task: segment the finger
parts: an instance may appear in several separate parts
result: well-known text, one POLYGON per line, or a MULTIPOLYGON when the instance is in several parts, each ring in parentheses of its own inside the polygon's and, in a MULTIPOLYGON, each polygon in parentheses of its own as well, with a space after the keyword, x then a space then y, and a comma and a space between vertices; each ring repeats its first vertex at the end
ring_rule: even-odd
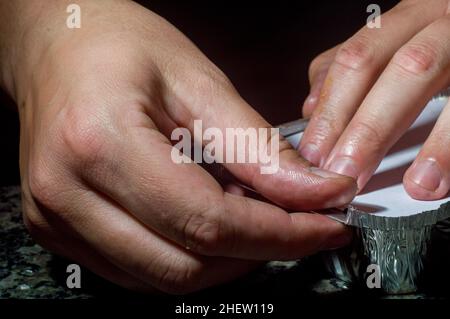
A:
POLYGON ((267 198, 280 205, 291 209, 298 210, 339 206, 348 203, 353 198, 356 191, 356 185, 352 179, 310 168, 311 164, 301 158, 288 142, 270 132, 271 125, 266 121, 241 98, 229 83, 223 84, 223 80, 211 78, 196 80, 190 79, 193 75, 180 75, 180 79, 175 83, 170 84, 171 89, 167 104, 167 113, 171 115, 180 126, 188 128, 193 134, 199 144, 207 145, 210 141, 203 139, 195 133, 195 120, 202 120, 203 132, 209 128, 217 129, 222 135, 223 146, 219 150, 226 168, 242 183, 254 189, 267 198), (260 153, 266 153, 279 141, 279 150, 271 153, 270 159, 278 158, 277 169, 273 174, 261 174, 265 167, 271 164, 262 163, 260 153), (246 140, 246 144, 242 153, 233 148, 234 154, 230 159, 226 158, 228 149, 226 144, 235 146, 239 137, 252 136, 253 131, 257 145, 249 143, 250 137, 246 140), (243 154, 248 158, 257 158, 256 162, 237 163, 236 157, 243 154), (190 84, 199 82, 203 83, 193 87, 190 84), (230 137, 227 132, 235 130, 230 137), (238 129, 242 129, 240 133, 236 133, 238 129))
MULTIPOLYGON (((115 265, 99 254, 88 245, 78 238, 73 238, 66 233, 61 232, 60 229, 54 228, 50 236, 48 229, 45 234, 34 237, 40 245, 54 253, 69 259, 85 267, 101 277, 124 288, 136 291, 150 293, 158 293, 157 289, 145 282, 137 278, 131 274, 119 268, 115 265)), ((82 281, 82 285, 88 285, 90 284, 82 281)), ((61 227, 60 223, 57 227, 61 227)))
POLYGON ((124 271, 117 267, 95 251, 81 239, 72 235, 71 230, 67 228, 65 224, 59 222, 52 217, 51 213, 42 208, 39 213, 33 201, 27 200, 31 198, 25 187, 23 189, 25 196, 23 197, 24 219, 24 223, 32 236, 40 245, 56 254, 63 256, 76 262, 88 268, 98 275, 122 287, 133 290, 145 292, 155 292, 155 289, 132 275, 124 271))
MULTIPOLYGON (((89 191, 81 190, 67 195, 72 198, 76 197, 80 202, 65 207, 65 209, 51 215, 53 219, 66 226, 67 232, 73 233, 107 261, 119 269, 142 282, 141 286, 150 286, 165 292, 178 294, 195 291, 231 280, 247 272, 256 267, 258 263, 218 257, 211 257, 199 256, 164 239, 151 231, 112 202, 100 195, 89 191)), ((114 280, 116 273, 107 268, 107 264, 94 264, 88 263, 94 271, 98 271, 106 277, 110 277, 114 280)), ((67 246, 62 250, 67 252, 67 246)))
POLYGON ((307 118, 311 116, 319 101, 320 93, 325 82, 325 78, 338 50, 339 45, 324 52, 318 56, 311 62, 308 73, 310 85, 310 92, 303 105, 302 109, 303 117, 307 118))
POLYGON ((171 161, 172 145, 157 139, 164 139, 158 132, 140 128, 132 134, 128 133, 128 143, 120 146, 115 153, 96 154, 96 160, 87 165, 83 164, 76 168, 88 184, 111 197, 144 224, 161 235, 195 252, 207 255, 263 260, 296 258, 323 249, 333 248, 347 243, 349 239, 348 230, 342 225, 323 216, 307 214, 290 214, 275 206, 244 197, 222 192, 222 188, 209 174, 194 163, 176 164, 171 161))
POLYGON ((325 167, 337 172, 357 178, 359 189, 364 186, 388 150, 409 127, 421 111, 433 94, 441 90, 448 85, 450 61, 450 15, 438 20, 426 28, 398 51, 346 129, 333 150, 325 167))
POLYGON ((406 190, 413 198, 421 200, 436 200, 442 198, 447 195, 450 189, 450 149, 442 146, 450 145, 450 129, 448 124, 450 120, 450 101, 442 112, 431 133, 414 162, 405 174, 403 182, 406 190))
POLYGON ((417 1, 412 4, 408 1, 404 1, 382 16, 382 27, 378 29, 363 28, 351 38, 342 44, 329 71, 322 90, 319 104, 314 113, 302 139, 300 146, 300 152, 305 158, 322 167, 335 144, 383 69, 397 50, 417 33, 431 23, 444 15, 447 9, 447 1, 436 0, 431 7, 427 1, 417 1))

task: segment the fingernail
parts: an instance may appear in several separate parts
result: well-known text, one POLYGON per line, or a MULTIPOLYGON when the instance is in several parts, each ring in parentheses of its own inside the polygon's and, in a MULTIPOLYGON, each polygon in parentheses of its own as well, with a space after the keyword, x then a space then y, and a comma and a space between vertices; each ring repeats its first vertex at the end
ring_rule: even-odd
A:
POLYGON ((333 172, 325 170, 315 167, 310 167, 309 170, 312 173, 318 176, 325 178, 339 178, 343 176, 333 172))
POLYGON ((357 179, 358 175, 358 171, 357 167, 355 163, 351 158, 347 157, 341 157, 332 161, 329 170, 339 174, 351 177, 357 179))
POLYGON ((409 174, 409 178, 420 187, 429 191, 435 191, 439 188, 442 178, 442 174, 435 160, 431 159, 426 159, 418 162, 413 165, 409 174))
POLYGON ((299 151, 301 156, 307 160, 311 163, 316 166, 320 166, 322 161, 322 157, 318 147, 314 144, 309 143, 301 147, 299 151))

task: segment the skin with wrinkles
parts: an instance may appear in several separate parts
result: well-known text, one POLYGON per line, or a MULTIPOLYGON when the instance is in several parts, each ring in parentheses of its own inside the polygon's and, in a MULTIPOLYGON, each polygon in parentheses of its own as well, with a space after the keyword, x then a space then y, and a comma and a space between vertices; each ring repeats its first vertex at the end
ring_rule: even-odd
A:
POLYGON ((223 186, 198 164, 175 164, 171 159, 172 144, 169 136, 177 126, 192 130, 195 119, 202 120, 204 128, 269 128, 270 124, 242 99, 224 74, 179 31, 162 18, 133 2, 124 0, 80 0, 76 2, 82 9, 82 29, 65 28, 68 0, 31 1, 27 0, 0 0, 0 84, 17 102, 21 123, 20 168, 22 181, 24 221, 32 235, 43 246, 86 266, 105 278, 125 287, 148 291, 155 290, 172 293, 187 293, 227 281, 247 272, 266 260, 295 259, 321 250, 339 247, 350 242, 351 234, 346 227, 323 216, 301 211, 342 205, 351 201, 357 191, 355 179, 314 168, 284 141, 280 141, 280 171, 272 175, 260 175, 261 164, 225 164, 226 168, 239 183, 252 187, 264 196, 266 202, 246 197, 244 189, 234 184, 223 186))
MULTIPOLYGON (((364 187, 387 152, 412 124, 428 101, 433 95, 450 86, 450 13, 448 0, 423 1, 419 0, 404 0, 391 10, 381 15, 382 27, 378 29, 364 27, 348 40, 316 58, 310 68, 311 94, 305 101, 304 116, 312 116, 299 148, 301 155, 320 167, 357 179, 359 190, 364 187)), ((449 135, 450 104, 443 112, 415 161, 405 173, 403 182, 406 190, 414 199, 433 200, 446 196, 450 189, 450 148, 445 146, 450 143, 449 135)))

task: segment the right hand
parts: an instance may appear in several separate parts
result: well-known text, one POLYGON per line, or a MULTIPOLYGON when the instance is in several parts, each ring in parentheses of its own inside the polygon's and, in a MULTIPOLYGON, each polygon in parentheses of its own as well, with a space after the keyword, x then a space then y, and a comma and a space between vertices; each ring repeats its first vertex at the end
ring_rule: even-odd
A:
MULTIPOLYGON (((273 205, 224 191, 217 181, 196 164, 176 164, 171 161, 170 133, 178 126, 192 129, 193 119, 202 119, 204 127, 269 127, 268 123, 240 97, 225 76, 178 31, 164 20, 135 3, 127 1, 80 1, 83 15, 82 29, 74 30, 65 29, 65 1, 50 1, 52 9, 42 11, 31 28, 23 32, 24 49, 11 55, 11 82, 5 84, 19 106, 21 122, 21 168, 25 224, 39 243, 86 266, 107 279, 126 287, 145 290, 155 288, 170 293, 186 293, 226 281, 246 272, 263 260, 293 259, 324 249, 336 248, 349 242, 350 234, 344 226, 321 215, 304 213, 290 213, 273 205)), ((333 207, 345 204, 355 196, 356 186, 354 179, 312 168, 286 142, 281 141, 280 170, 275 175, 259 175, 259 164, 234 164, 225 166, 241 183, 249 185, 271 201, 293 210, 333 207)))

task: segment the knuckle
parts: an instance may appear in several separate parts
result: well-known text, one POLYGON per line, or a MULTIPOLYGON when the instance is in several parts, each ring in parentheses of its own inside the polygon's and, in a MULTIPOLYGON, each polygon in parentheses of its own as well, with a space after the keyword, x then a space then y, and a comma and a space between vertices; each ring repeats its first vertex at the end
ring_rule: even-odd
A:
POLYGON ((91 164, 98 161, 105 152, 105 150, 108 132, 101 120, 97 116, 85 111, 83 107, 71 107, 63 112, 62 117, 63 117, 62 121, 63 125, 61 129, 61 134, 64 147, 68 149, 69 153, 77 163, 86 164, 91 164))
POLYGON ((374 59, 374 54, 373 45, 371 44, 369 39, 361 35, 357 35, 344 43, 339 49, 336 54, 335 61, 337 64, 341 65, 347 69, 351 69, 356 71, 360 71, 365 70, 372 68, 373 63, 374 59))
POLYGON ((335 136, 339 134, 342 130, 342 124, 336 121, 338 109, 331 105, 329 106, 325 106, 319 109, 320 113, 316 112, 309 125, 308 126, 312 128, 306 131, 308 135, 310 141, 319 145, 330 139, 330 136, 335 136))
POLYGON ((434 154, 430 157, 434 157, 438 159, 442 158, 443 163, 450 163, 450 149, 442 147, 444 141, 450 141, 450 131, 447 126, 436 125, 433 129, 432 132, 427 139, 422 149, 422 153, 427 153, 434 154))
POLYGON ((393 57, 392 64, 403 72, 409 74, 418 75, 422 75, 431 69, 435 68, 439 61, 439 55, 437 51, 437 46, 430 43, 424 42, 419 43, 411 43, 406 45, 399 50, 393 57))
POLYGON ((187 247, 197 252, 206 254, 211 253, 217 250, 219 246, 220 242, 220 228, 219 223, 215 220, 210 218, 208 221, 202 221, 202 218, 190 218, 191 222, 187 225, 186 238, 187 247))
POLYGON ((38 243, 40 238, 42 238, 46 231, 47 227, 47 221, 38 210, 34 209, 31 205, 24 203, 23 208, 23 218, 24 224, 33 239, 34 238, 38 243))
POLYGON ((55 238, 52 232, 50 224, 48 220, 44 214, 26 199, 23 203, 23 211, 22 216, 24 225, 32 239, 42 247, 48 250, 53 252, 57 252, 56 248, 59 244, 60 238, 55 238))
POLYGON ((185 242, 187 248, 202 254, 216 254, 222 246, 224 242, 225 236, 223 228, 221 208, 219 208, 224 206, 220 204, 218 205, 210 205, 211 208, 204 209, 202 212, 194 213, 189 217, 185 223, 184 230, 185 242))
POLYGON ((354 130, 357 142, 362 142, 366 145, 370 145, 374 150, 378 150, 382 149, 384 139, 381 133, 383 129, 372 122, 368 121, 359 121, 358 123, 354 124, 353 129, 354 130))
POLYGON ((333 104, 330 103, 326 105, 319 108, 315 114, 314 122, 318 127, 322 127, 328 131, 330 130, 333 123, 336 122, 336 118, 338 115, 339 109, 333 104))
POLYGON ((313 79, 315 75, 327 65, 327 61, 326 57, 322 54, 320 54, 313 59, 309 65, 308 73, 309 77, 309 79, 313 79))
POLYGON ((193 82, 194 86, 194 90, 199 94, 199 96, 203 98, 208 97, 214 97, 220 94, 224 91, 235 90, 231 82, 225 74, 219 69, 215 67, 207 67, 207 68, 195 71, 194 73, 195 75, 193 82))
POLYGON ((61 209, 65 206, 62 187, 54 177, 47 173, 48 169, 42 168, 39 164, 37 170, 30 169, 28 185, 23 187, 22 204, 23 208, 22 213, 24 224, 30 235, 38 244, 47 249, 53 251, 56 246, 58 246, 58 242, 48 239, 52 238, 52 223, 57 220, 60 221, 62 216, 65 220, 68 216, 61 209))
POLYGON ((59 191, 53 175, 48 167, 40 161, 36 160, 30 162, 29 169, 29 173, 28 184, 30 193, 33 199, 39 203, 47 207, 51 206, 53 202, 59 191))

